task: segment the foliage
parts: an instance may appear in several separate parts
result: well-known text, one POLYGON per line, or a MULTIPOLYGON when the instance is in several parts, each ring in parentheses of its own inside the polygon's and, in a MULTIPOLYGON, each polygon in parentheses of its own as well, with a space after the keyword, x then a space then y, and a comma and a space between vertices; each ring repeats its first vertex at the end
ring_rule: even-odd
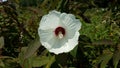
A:
POLYGON ((118 0, 99 0, 101 1, 95 0, 10 0, 6 2, 0 2, 0 68, 52 68, 102 68, 120 68, 120 16, 120 1, 118 0), (50 53, 43 47, 41 45, 38 38, 39 38, 38 35, 37 31, 41 17, 49 12, 51 10, 57 10, 63 12, 75 14, 78 19, 82 22, 82 28, 80 31, 79 43, 77 47, 76 47, 70 52, 65 54, 55 55, 51 53, 50 53))

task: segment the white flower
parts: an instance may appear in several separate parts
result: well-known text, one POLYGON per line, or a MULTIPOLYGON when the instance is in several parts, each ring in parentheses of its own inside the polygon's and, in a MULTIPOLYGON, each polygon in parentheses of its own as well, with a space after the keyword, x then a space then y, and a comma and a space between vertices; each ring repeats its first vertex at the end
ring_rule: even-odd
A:
POLYGON ((61 13, 57 11, 53 10, 54 11, 49 12, 49 14, 43 16, 40 22, 38 30, 38 33, 40 37, 40 40, 41 44, 51 52, 57 54, 65 52, 68 52, 72 50, 78 43, 78 38, 80 34, 79 35, 79 31, 81 27, 81 21, 80 23, 79 19, 75 19, 75 16, 71 14, 61 13))

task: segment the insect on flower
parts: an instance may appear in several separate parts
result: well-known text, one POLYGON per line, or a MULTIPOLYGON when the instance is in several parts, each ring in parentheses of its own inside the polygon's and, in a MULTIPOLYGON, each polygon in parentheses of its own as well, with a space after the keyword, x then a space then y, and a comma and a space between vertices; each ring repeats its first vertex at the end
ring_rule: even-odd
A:
POLYGON ((75 16, 71 14, 61 13, 57 11, 53 10, 54 11, 51 11, 46 15, 43 16, 40 22, 38 30, 38 33, 40 37, 40 41, 43 46, 47 49, 48 49, 48 51, 53 53, 58 54, 65 52, 65 53, 71 51, 78 43, 78 38, 80 34, 79 35, 79 31, 81 28, 81 21, 80 23, 79 19, 75 19, 75 16))

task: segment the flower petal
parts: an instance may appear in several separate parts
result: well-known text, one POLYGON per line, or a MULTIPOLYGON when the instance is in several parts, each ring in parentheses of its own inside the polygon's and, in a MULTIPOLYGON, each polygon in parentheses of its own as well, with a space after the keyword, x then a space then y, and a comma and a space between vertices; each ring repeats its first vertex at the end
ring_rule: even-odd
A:
MULTIPOLYGON (((59 54, 65 52, 65 53, 71 51, 78 43, 79 32, 76 32, 73 38, 68 40, 68 42, 67 42, 63 45, 62 46, 57 48, 56 46, 55 48, 53 47, 48 51, 55 53, 55 54, 59 54)), ((60 43, 59 42, 59 44, 60 44, 60 43)))
POLYGON ((40 20, 40 25, 39 25, 41 30, 42 28, 43 30, 48 29, 52 29, 50 28, 55 29, 58 25, 59 27, 60 18, 59 20, 60 13, 56 11, 53 11, 49 12, 49 14, 42 17, 41 22, 40 20))
POLYGON ((75 32, 77 31, 73 30, 66 29, 66 36, 65 37, 69 39, 73 38, 75 34, 75 32))
POLYGON ((38 29, 38 34, 39 32, 40 39, 42 39, 42 41, 46 41, 53 37, 53 35, 52 31, 54 31, 52 29, 46 30, 44 30, 38 29))
POLYGON ((43 30, 42 31, 39 27, 38 31, 39 37, 40 35, 40 40, 43 46, 44 46, 47 48, 48 48, 52 47, 48 45, 45 46, 45 45, 47 41, 48 42, 49 41, 54 42, 54 38, 53 40, 54 36, 53 29, 43 30))
POLYGON ((81 24, 79 20, 74 18, 76 17, 75 16, 71 14, 62 13, 60 17, 61 19, 63 24, 67 26, 65 27, 68 27, 68 29, 73 29, 75 31, 79 30, 81 28, 81 24))
POLYGON ((80 34, 78 33, 80 32, 76 32, 73 38, 68 40, 68 43, 65 44, 67 45, 66 48, 69 48, 65 51, 67 52, 71 51, 78 43, 78 39, 80 34))
POLYGON ((59 48, 65 44, 68 40, 69 39, 63 38, 62 39, 56 38, 56 40, 53 45, 52 48, 59 48))

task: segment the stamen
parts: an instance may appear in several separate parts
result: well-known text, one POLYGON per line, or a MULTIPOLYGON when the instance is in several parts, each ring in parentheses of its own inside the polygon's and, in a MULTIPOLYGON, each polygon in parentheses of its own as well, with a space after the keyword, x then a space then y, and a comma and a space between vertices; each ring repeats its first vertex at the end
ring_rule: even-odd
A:
POLYGON ((63 38, 63 34, 60 32, 59 32, 58 36, 61 40, 63 38))
POLYGON ((57 27, 54 32, 56 36, 60 39, 62 39, 64 37, 66 33, 64 28, 62 27, 57 27))

